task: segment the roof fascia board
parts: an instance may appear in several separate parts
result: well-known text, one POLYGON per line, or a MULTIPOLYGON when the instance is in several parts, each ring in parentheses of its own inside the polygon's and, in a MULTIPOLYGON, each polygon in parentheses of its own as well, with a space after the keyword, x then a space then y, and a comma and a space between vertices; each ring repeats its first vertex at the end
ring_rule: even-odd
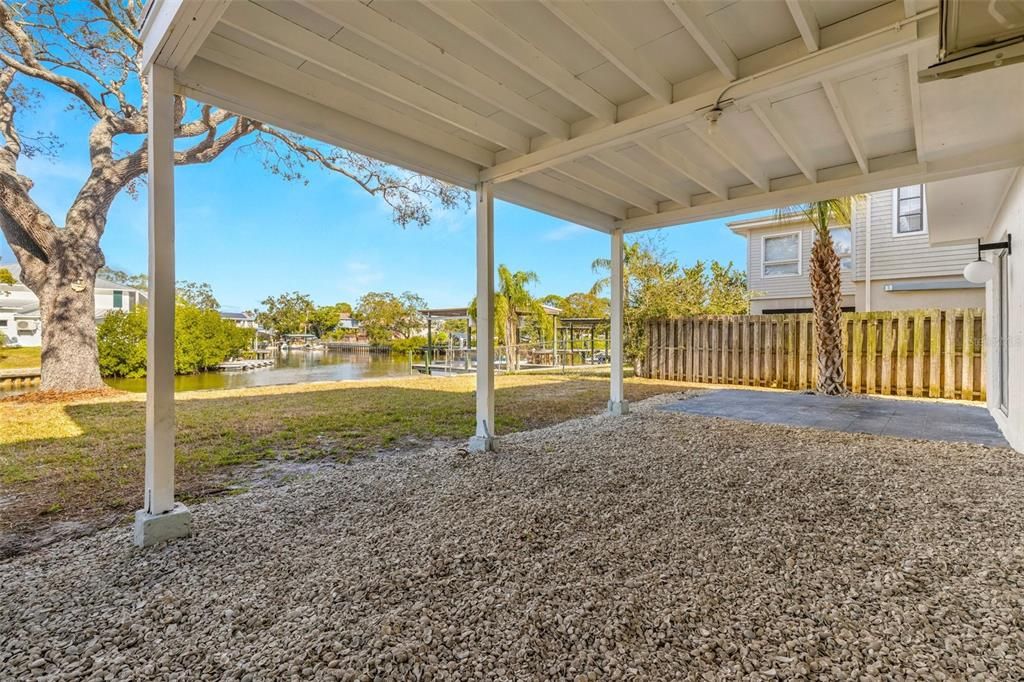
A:
POLYGON ((919 184, 1024 165, 1024 144, 1006 145, 932 161, 917 162, 914 150, 872 160, 873 171, 863 175, 855 163, 823 171, 818 175, 823 179, 812 185, 801 175, 788 178, 792 185, 769 192, 753 194, 725 201, 717 201, 649 216, 630 218, 620 221, 619 225, 628 233, 730 216, 752 211, 775 209, 837 196, 846 196, 877 191, 910 184, 919 184))

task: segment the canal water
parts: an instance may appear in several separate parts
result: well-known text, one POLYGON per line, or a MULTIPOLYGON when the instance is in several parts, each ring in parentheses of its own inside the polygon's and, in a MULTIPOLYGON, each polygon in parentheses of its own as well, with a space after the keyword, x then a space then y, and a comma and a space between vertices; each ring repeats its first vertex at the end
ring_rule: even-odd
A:
MULTIPOLYGON (((386 377, 409 376, 412 372, 407 355, 398 355, 343 351, 289 351, 278 355, 273 367, 243 372, 209 372, 193 375, 175 376, 175 391, 184 391, 237 388, 328 381, 369 379, 386 377)), ((134 392, 145 392, 147 381, 143 378, 110 378, 105 380, 107 384, 116 389, 134 392)), ((0 389, 0 397, 22 393, 35 388, 24 389, 20 388, 13 390, 0 389)))
MULTIPOLYGON (((367 379, 410 375, 411 370, 408 356, 346 351, 315 350, 311 351, 289 351, 279 354, 273 367, 243 372, 209 372, 193 375, 175 376, 175 391, 183 391, 236 388, 328 381, 367 379)), ((113 379, 106 379, 107 384, 116 389, 137 392, 145 392, 145 379, 113 379)))

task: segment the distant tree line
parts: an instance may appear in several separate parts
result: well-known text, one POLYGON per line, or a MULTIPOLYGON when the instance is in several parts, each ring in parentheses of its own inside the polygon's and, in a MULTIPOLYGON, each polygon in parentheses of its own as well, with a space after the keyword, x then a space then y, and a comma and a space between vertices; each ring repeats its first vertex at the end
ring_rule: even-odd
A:
MULTIPOLYGON (((651 319, 698 314, 736 314, 748 311, 747 275, 730 264, 698 261, 687 268, 672 257, 659 239, 643 238, 624 245, 624 352, 628 361, 638 366, 644 355, 646 322, 651 319)), ((367 292, 353 305, 343 302, 320 306, 307 294, 295 291, 266 297, 255 314, 258 326, 278 336, 307 333, 324 340, 341 340, 361 332, 368 343, 402 352, 426 347, 424 310, 428 303, 415 293, 367 292), (342 321, 352 318, 359 328, 342 321)), ((537 297, 530 292, 540 281, 535 272, 513 270, 499 264, 495 296, 495 343, 504 349, 513 370, 519 367, 521 343, 552 343, 555 331, 552 316, 544 312, 544 305, 560 308, 562 318, 608 318, 611 310, 608 294, 610 261, 598 258, 592 265, 598 278, 590 290, 563 295, 553 294, 537 297)), ((254 331, 221 319, 218 300, 209 284, 184 281, 177 283, 178 302, 176 310, 176 372, 191 373, 206 370, 252 346, 254 331)), ((104 376, 144 376, 146 365, 146 310, 141 306, 130 312, 111 312, 99 326, 100 366, 104 376)), ((467 332, 465 320, 448 320, 436 325, 432 341, 437 345, 446 344, 450 334, 467 332)), ((124 285, 146 289, 146 276, 105 269, 101 276, 124 285)), ((476 318, 476 300, 469 305, 469 317, 476 318)))

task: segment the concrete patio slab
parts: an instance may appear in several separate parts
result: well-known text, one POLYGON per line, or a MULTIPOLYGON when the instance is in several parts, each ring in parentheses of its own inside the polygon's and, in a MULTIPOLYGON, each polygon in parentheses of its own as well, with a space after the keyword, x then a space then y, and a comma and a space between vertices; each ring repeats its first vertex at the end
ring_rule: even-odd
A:
POLYGON ((996 447, 1009 447, 986 408, 979 405, 859 396, 832 398, 814 394, 736 389, 716 389, 667 405, 662 409, 761 423, 769 423, 818 428, 828 430, 951 442, 967 442, 996 447))

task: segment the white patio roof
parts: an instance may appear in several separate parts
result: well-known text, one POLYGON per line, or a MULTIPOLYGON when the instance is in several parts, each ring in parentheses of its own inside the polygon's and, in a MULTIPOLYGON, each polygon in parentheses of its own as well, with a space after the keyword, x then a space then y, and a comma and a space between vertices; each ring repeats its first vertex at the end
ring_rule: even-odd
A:
POLYGON ((834 196, 1024 164, 1024 65, 1010 66, 958 79, 918 85, 916 72, 935 61, 938 43, 937 0, 712 0, 700 3, 682 0, 488 2, 463 0, 322 1, 318 0, 152 0, 143 29, 146 59, 175 69, 179 91, 196 99, 467 187, 491 180, 497 197, 597 229, 635 231, 834 196), (718 102, 725 110, 712 136, 703 115, 718 102))

